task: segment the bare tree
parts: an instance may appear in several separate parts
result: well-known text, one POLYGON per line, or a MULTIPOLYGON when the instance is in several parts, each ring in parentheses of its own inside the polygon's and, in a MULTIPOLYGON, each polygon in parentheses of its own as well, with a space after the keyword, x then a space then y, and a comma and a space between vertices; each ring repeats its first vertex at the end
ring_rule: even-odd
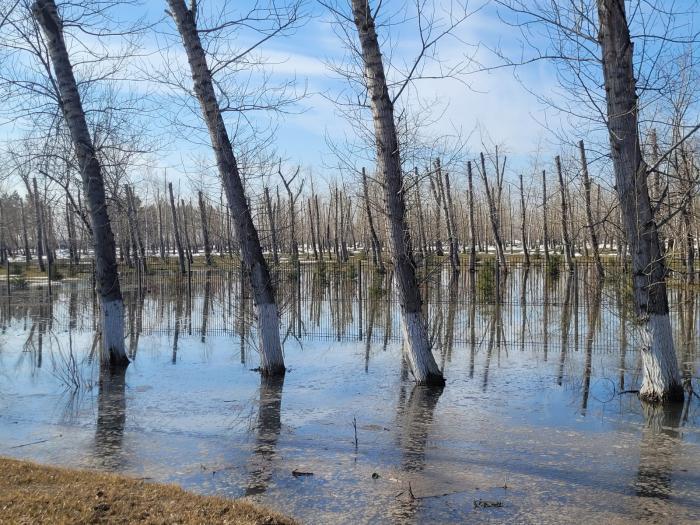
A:
POLYGON ((223 183, 241 251, 243 261, 249 271, 257 316, 261 370, 262 375, 280 375, 285 373, 284 360, 280 341, 278 308, 275 300, 272 281, 268 266, 263 254, 259 239, 245 194, 237 162, 215 91, 211 71, 207 63, 206 53, 202 45, 196 19, 196 7, 188 9, 183 0, 167 0, 171 15, 176 25, 186 52, 191 71, 195 94, 198 100, 208 129, 220 176, 223 183))
POLYGON ((628 26, 624 2, 620 0, 597 0, 600 27, 599 38, 602 51, 603 73, 605 83, 609 137, 616 182, 616 189, 620 203, 625 234, 632 251, 633 283, 637 312, 644 326, 644 344, 642 350, 644 375, 639 397, 650 402, 682 400, 684 396, 673 341, 665 279, 667 271, 661 251, 647 184, 650 167, 643 161, 638 129, 638 98, 633 63, 633 47, 628 26))
POLYGON ((44 32, 59 90, 63 115, 71 134, 82 177, 91 220, 96 267, 96 281, 101 303, 101 318, 103 350, 102 354, 103 360, 115 369, 126 367, 129 363, 124 346, 124 319, 123 302, 117 268, 114 238, 108 213, 101 165, 97 158, 86 120, 63 35, 63 24, 53 0, 37 0, 32 6, 32 13, 44 32))
POLYGON ((375 24, 375 19, 366 0, 352 0, 352 17, 359 38, 367 92, 373 116, 377 163, 383 186, 386 203, 386 220, 395 275, 398 283, 405 345, 409 362, 416 381, 420 384, 444 384, 444 379, 431 352, 426 320, 422 312, 422 301, 416 277, 410 233, 406 219, 403 178, 398 140, 394 117, 394 99, 390 97, 375 24))

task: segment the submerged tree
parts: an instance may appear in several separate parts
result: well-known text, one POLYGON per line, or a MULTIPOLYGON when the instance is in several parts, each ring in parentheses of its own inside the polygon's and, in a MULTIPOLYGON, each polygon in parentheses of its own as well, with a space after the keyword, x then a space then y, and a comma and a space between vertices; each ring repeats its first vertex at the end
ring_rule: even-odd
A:
POLYGON ((201 41, 196 18, 196 4, 189 10, 183 0, 168 0, 169 12, 175 22, 188 58, 195 92, 208 129, 219 172, 225 191, 244 263, 249 273, 256 310, 261 360, 260 370, 263 375, 282 375, 285 370, 279 331, 279 315, 270 272, 263 254, 257 230, 253 222, 250 208, 246 198, 237 160, 224 121, 222 112, 215 91, 211 70, 207 63, 206 53, 201 41))
POLYGON ((410 233, 406 219, 405 192, 397 133, 394 117, 394 101, 390 97, 373 14, 366 0, 352 0, 353 20, 359 37, 366 85, 373 117, 378 171, 382 181, 386 203, 386 216, 390 250, 399 291, 405 346, 413 375, 419 384, 444 384, 444 378, 432 354, 426 321, 422 312, 422 302, 417 280, 410 233))
POLYGON ((649 166, 643 161, 638 129, 638 99, 633 62, 633 47, 627 22, 624 2, 620 0, 597 0, 600 27, 599 38, 602 51, 609 135, 617 192, 621 208, 623 225, 632 256, 633 286, 636 306, 640 321, 644 324, 642 353, 644 373, 640 396, 644 400, 653 402, 682 400, 684 395, 675 350, 670 320, 666 281, 667 270, 660 246, 658 233, 648 189, 649 166))
POLYGON ((107 207, 102 167, 97 157, 92 138, 89 131, 63 34, 63 24, 53 0, 37 0, 32 6, 32 13, 44 33, 60 96, 60 106, 72 139, 90 215, 95 257, 95 274, 101 309, 102 342, 103 346, 102 359, 114 369, 125 368, 129 362, 124 346, 124 309, 117 267, 115 242, 107 207))
MULTIPOLYGON (((540 95, 543 102, 573 119, 573 130, 585 122, 601 131, 600 137, 609 143, 624 240, 618 239, 618 254, 623 257, 623 244, 628 245, 631 256, 633 287, 638 320, 642 328, 644 373, 640 396, 643 400, 654 402, 682 400, 683 392, 672 334, 666 285, 667 270, 656 218, 661 202, 653 203, 647 181, 660 167, 662 160, 700 128, 696 126, 672 145, 669 151, 661 156, 654 152, 651 166, 645 162, 640 130, 642 121, 640 116, 649 102, 654 104, 651 114, 659 109, 657 104, 676 84, 672 79, 687 69, 681 61, 676 71, 664 71, 662 64, 676 64, 678 55, 686 54, 688 46, 697 42, 697 36, 679 19, 692 17, 692 13, 663 1, 632 1, 634 15, 628 18, 625 0, 587 0, 559 3, 542 0, 499 0, 498 4, 504 7, 503 18, 521 30, 523 47, 531 51, 514 59, 497 52, 502 62, 498 67, 522 66, 541 60, 551 61, 557 69, 557 80, 565 96, 556 100, 548 94, 540 95), (633 45, 632 32, 641 45, 633 45)), ((666 216, 659 222, 667 222, 675 214, 665 205, 666 216)), ((594 134, 589 143, 598 136, 594 134)))

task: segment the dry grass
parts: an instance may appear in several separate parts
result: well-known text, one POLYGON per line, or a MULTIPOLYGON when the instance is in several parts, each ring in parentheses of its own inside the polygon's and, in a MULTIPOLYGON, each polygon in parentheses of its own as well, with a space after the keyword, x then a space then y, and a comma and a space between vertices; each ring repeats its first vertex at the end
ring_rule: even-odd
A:
POLYGON ((95 523, 190 524, 293 525, 293 521, 264 508, 245 501, 195 495, 176 486, 150 483, 126 477, 97 472, 71 470, 44 466, 22 461, 0 458, 0 524, 91 524, 95 523))

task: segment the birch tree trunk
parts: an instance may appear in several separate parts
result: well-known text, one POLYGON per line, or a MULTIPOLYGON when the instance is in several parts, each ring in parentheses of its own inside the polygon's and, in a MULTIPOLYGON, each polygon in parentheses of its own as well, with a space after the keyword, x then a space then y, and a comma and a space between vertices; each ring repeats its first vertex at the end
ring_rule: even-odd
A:
POLYGON ((186 7, 184 0, 168 0, 170 11, 181 36, 191 70, 195 93, 199 101, 209 132, 219 171, 226 193, 243 261, 248 270, 253 291, 254 303, 256 309, 261 363, 260 370, 263 375, 284 375, 285 369, 279 332, 279 321, 278 308, 275 300, 272 281, 268 266, 263 254, 259 239, 246 198, 238 166, 215 93, 211 75, 196 25, 194 13, 186 7))
POLYGON ((365 79, 370 98, 374 124, 378 171, 382 176, 386 202, 386 219, 396 279, 398 285, 405 345, 407 355, 414 377, 419 384, 444 385, 445 381, 431 351, 426 321, 423 316, 421 296, 417 281, 411 243, 411 237, 406 218, 403 180, 398 140, 395 125, 393 104, 389 94, 373 17, 367 0, 351 0, 352 11, 360 42, 365 73, 365 79))
POLYGON ((603 72, 606 93, 609 136, 618 198, 620 203, 623 226, 632 257, 633 285, 637 313, 643 326, 644 343, 642 349, 644 375, 639 398, 651 402, 681 401, 684 396, 672 334, 666 286, 667 271, 660 247, 657 226, 654 219, 647 182, 648 168, 642 157, 638 129, 638 114, 636 84, 633 66, 633 49, 626 17, 625 6, 623 0, 597 0, 600 29, 598 37, 602 50, 603 72))
POLYGON ((117 267, 115 242, 107 209, 105 192, 101 166, 96 156, 94 146, 89 131, 63 35, 63 26, 54 0, 37 0, 32 6, 32 14, 43 30, 57 82, 62 103, 61 107, 75 150, 86 196, 91 220, 95 258, 95 277, 101 304, 102 350, 102 361, 108 364, 112 370, 125 368, 129 363, 124 346, 124 318, 123 303, 117 267))

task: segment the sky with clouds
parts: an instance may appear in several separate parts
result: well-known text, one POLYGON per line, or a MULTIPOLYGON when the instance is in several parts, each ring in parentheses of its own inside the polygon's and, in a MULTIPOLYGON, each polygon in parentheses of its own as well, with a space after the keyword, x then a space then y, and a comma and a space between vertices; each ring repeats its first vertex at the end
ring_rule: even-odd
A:
MULTIPOLYGON (((396 108, 411 107, 414 119, 429 123, 423 133, 433 137, 458 135, 465 141, 469 155, 476 156, 485 143, 500 145, 509 154, 511 170, 526 169, 536 154, 549 159, 560 150, 556 131, 572 123, 540 102, 537 96, 560 97, 555 66, 546 61, 538 61, 516 70, 510 68, 473 72, 476 63, 491 65, 502 63, 490 50, 496 48, 517 59, 520 53, 521 35, 517 28, 503 22, 504 10, 488 0, 471 0, 467 8, 468 16, 435 48, 443 69, 459 63, 472 73, 439 79, 437 59, 427 59, 423 72, 428 78, 413 83, 403 94, 396 108)), ((265 139, 275 130, 270 146, 288 164, 299 165, 327 180, 338 176, 337 163, 329 144, 353 140, 354 128, 344 119, 335 102, 349 93, 346 81, 330 66, 348 64, 351 55, 341 37, 343 33, 329 9, 316 0, 301 3, 299 24, 287 34, 266 40, 253 54, 266 62, 265 67, 228 67, 216 74, 218 85, 248 103, 265 103, 265 93, 259 86, 287 86, 286 95, 305 94, 297 103, 285 106, 283 114, 260 111, 227 113, 228 133, 243 138, 265 139)), ((193 179, 212 158, 206 132, 196 101, 185 92, 191 85, 185 54, 164 0, 149 0, 113 8, 113 19, 125 23, 147 24, 149 28, 137 37, 136 55, 119 73, 120 92, 128 98, 131 92, 142 98, 145 110, 135 117, 146 132, 157 138, 157 148, 149 159, 156 173, 168 168, 169 176, 193 179)), ((384 0, 377 22, 380 39, 390 81, 399 80, 421 48, 414 1, 384 0)), ((215 57, 231 56, 252 45, 261 35, 238 25, 221 33, 219 40, 204 40, 210 55, 210 67, 216 67, 215 57)), ((199 0, 200 26, 239 18, 255 5, 254 0, 199 0)), ((123 44, 119 37, 103 38, 81 33, 80 45, 115 55, 123 44)), ((433 34, 445 28, 449 8, 459 4, 450 0, 419 0, 437 19, 433 34)), ((22 135, 21 125, 15 122, 1 130, 7 139, 22 135)), ((289 5, 290 0, 262 0, 261 5, 289 5)), ((335 6, 349 15, 348 0, 335 0, 335 6)), ((81 46, 69 37, 69 44, 79 61, 81 46)), ((681 10, 691 6, 680 0, 681 10)), ((687 30, 696 25, 693 17, 687 30)))

